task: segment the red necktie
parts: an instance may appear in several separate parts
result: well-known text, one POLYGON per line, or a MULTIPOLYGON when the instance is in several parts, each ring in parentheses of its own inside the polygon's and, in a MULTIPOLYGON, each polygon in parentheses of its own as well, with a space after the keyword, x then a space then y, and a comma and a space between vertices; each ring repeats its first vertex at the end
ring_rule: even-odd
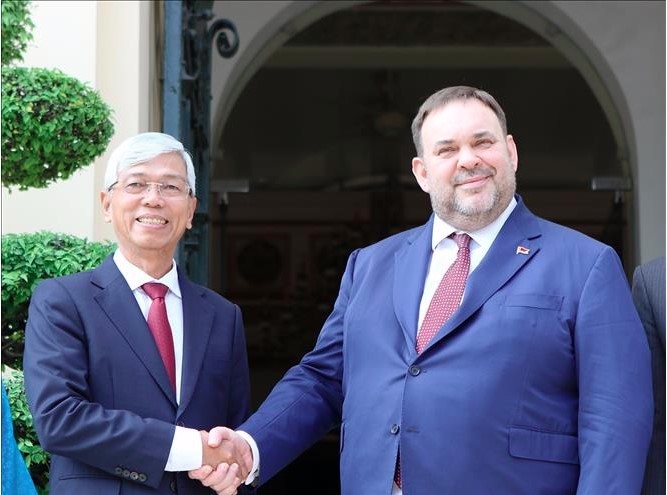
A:
MULTIPOLYGON (((452 234, 451 236, 458 246, 457 258, 447 271, 441 280, 432 298, 416 339, 416 350, 419 355, 433 337, 456 310, 460 304, 467 280, 470 264, 470 251, 469 246, 470 238, 466 233, 461 234, 452 234)), ((394 480, 399 488, 402 486, 400 463, 400 453, 398 453, 394 480)))
POLYGON ((456 310, 460 304, 467 280, 470 264, 470 251, 469 246, 470 238, 466 233, 461 234, 452 234, 451 236, 458 246, 457 258, 447 271, 441 280, 432 298, 417 336, 416 345, 417 353, 421 353, 433 337, 456 310))
POLYGON ((165 301, 165 296, 169 289, 167 286, 159 283, 147 283, 141 286, 145 292, 152 300, 148 315, 147 322, 150 329, 174 390, 176 390, 174 345, 171 328, 168 320, 165 301))

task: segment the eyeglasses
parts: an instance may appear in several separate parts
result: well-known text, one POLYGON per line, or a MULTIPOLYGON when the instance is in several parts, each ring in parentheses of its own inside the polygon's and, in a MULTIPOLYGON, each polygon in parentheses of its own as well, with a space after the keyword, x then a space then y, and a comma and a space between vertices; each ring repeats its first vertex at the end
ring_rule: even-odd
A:
POLYGON ((186 198, 190 193, 191 187, 181 180, 176 179, 167 181, 161 183, 136 180, 132 180, 120 185, 118 181, 112 184, 108 189, 109 192, 118 185, 126 193, 132 195, 146 195, 152 187, 156 187, 159 195, 164 198, 186 198))

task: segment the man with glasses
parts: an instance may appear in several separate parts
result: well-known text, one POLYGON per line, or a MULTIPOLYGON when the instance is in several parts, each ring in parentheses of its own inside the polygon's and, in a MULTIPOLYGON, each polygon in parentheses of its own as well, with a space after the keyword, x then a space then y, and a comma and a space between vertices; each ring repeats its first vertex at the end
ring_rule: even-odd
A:
MULTIPOLYGON (((175 249, 185 230, 191 228, 197 201, 195 195, 195 175, 191 157, 177 139, 161 133, 143 133, 125 140, 109 158, 101 199, 105 220, 113 225, 119 248, 95 270, 41 282, 33 293, 27 326, 24 360, 26 392, 40 442, 52 455, 50 494, 206 494, 211 492, 184 472, 205 465, 215 465, 233 458, 227 445, 220 449, 208 448, 206 431, 219 424, 238 425, 247 417, 249 405, 249 377, 243 324, 240 309, 216 293, 191 282, 174 262, 175 249)), ((241 475, 233 464, 228 476, 241 475)))

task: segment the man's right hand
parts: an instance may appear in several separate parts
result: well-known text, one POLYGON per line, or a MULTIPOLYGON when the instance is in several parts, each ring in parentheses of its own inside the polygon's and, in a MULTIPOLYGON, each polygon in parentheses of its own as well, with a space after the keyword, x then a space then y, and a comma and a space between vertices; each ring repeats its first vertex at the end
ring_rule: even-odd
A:
POLYGON ((239 435, 231 429, 224 427, 216 427, 209 432, 201 431, 200 434, 202 439, 203 457, 202 466, 212 466, 214 471, 207 473, 201 468, 190 473, 191 478, 202 480, 206 478, 208 482, 207 486, 211 486, 217 484, 215 479, 218 466, 223 463, 230 465, 236 464, 238 467, 238 478, 242 481, 247 478, 252 468, 253 462, 252 452, 248 443, 239 435))
POLYGON ((252 453, 250 447, 246 441, 232 430, 225 427, 216 427, 209 432, 201 431, 200 434, 202 439, 203 455, 202 465, 209 465, 215 469, 219 464, 224 463, 231 465, 235 463, 239 466, 239 474, 244 480, 248 475, 253 465, 252 453))

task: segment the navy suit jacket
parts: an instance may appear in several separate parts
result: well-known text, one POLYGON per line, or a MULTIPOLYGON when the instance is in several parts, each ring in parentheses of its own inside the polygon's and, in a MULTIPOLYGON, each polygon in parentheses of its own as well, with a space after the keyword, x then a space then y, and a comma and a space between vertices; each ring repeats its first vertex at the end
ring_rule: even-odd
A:
POLYGON ((665 429, 665 292, 665 256, 656 259, 637 267, 634 273, 632 290, 634 300, 646 333, 652 360, 653 386, 655 408, 653 436, 648 456, 642 495, 665 495, 665 444, 666 440, 665 429))
POLYGON ((41 446, 53 455, 50 474, 50 491, 52 495, 69 494, 172 494, 175 487, 179 494, 200 495, 213 493, 183 473, 164 472, 176 425, 202 430, 219 425, 236 426, 246 418, 249 410, 249 377, 243 324, 239 308, 212 291, 194 284, 179 270, 179 282, 182 294, 184 333, 181 396, 178 404, 155 344, 135 297, 110 256, 97 269, 39 283, 32 296, 26 333, 24 364, 26 393, 41 446))
POLYGON ((612 249, 577 232, 535 217, 517 196, 518 204, 479 266, 470 274, 461 306, 419 356, 415 349, 419 305, 431 253, 432 218, 427 224, 351 253, 336 303, 319 336, 315 348, 287 373, 257 412, 239 428, 254 436, 260 451, 260 482, 265 481, 330 429, 341 423, 340 453, 342 495, 390 495, 397 453, 400 448, 404 494, 512 495, 632 495, 640 492, 653 415, 648 348, 621 263, 612 249))

